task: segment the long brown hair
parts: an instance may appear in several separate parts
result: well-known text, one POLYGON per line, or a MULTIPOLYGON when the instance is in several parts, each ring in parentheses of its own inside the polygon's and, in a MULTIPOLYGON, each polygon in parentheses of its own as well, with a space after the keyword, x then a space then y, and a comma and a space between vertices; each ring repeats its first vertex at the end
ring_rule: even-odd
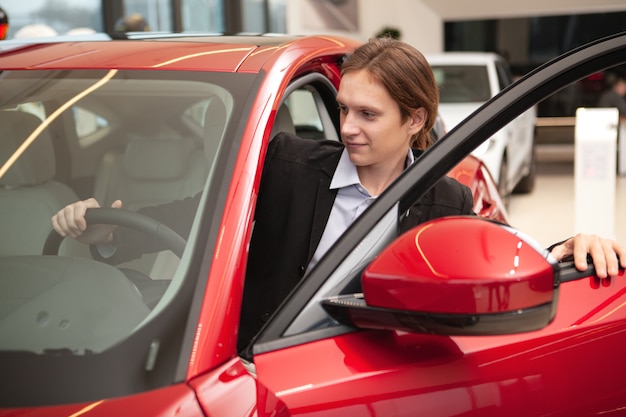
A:
POLYGON ((398 103, 403 123, 407 120, 417 108, 422 107, 426 110, 427 118, 423 128, 411 140, 411 147, 424 150, 432 144, 432 139, 430 132, 436 122, 439 92, 432 70, 425 57, 417 49, 402 41, 387 37, 370 40, 356 49, 346 60, 342 65, 341 70, 342 75, 348 72, 366 69, 372 77, 383 85, 391 96, 398 103))

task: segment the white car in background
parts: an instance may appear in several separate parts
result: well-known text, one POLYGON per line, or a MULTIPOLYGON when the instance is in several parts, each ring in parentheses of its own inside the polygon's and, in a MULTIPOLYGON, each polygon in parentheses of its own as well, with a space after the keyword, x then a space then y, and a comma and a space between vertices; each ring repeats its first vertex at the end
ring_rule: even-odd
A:
MULTIPOLYGON (((426 56, 431 65, 440 90, 440 100, 439 113, 449 131, 488 100, 513 82, 508 66, 502 57, 493 53, 471 52, 446 52, 426 56)), ((535 152, 534 145, 536 110, 532 107, 507 126, 496 133, 472 153, 482 160, 488 168, 497 184, 502 198, 506 203, 511 193, 527 193, 533 190, 535 175, 535 152)))

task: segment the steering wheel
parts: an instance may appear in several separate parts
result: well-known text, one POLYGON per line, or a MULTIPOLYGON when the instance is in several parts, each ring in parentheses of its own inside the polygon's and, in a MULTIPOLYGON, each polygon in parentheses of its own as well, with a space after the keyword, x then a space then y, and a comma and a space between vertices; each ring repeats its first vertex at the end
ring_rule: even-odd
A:
MULTIPOLYGON (((186 245, 186 240, 169 227, 151 218, 144 215, 121 208, 92 208, 87 210, 85 217, 87 224, 108 224, 126 227, 147 234, 161 243, 180 258, 186 245)), ((48 236, 44 245, 43 251, 43 255, 57 255, 61 244, 64 238, 53 229, 48 236)))

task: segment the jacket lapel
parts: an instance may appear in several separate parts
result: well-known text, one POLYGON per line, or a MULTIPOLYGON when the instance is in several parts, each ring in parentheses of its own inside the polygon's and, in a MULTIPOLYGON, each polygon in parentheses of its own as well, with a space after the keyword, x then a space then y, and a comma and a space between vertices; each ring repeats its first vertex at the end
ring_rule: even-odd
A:
POLYGON ((317 188, 316 203, 313 219, 307 258, 307 263, 311 260, 320 241, 331 212, 337 192, 337 190, 330 190, 330 184, 340 158, 343 148, 340 148, 331 156, 325 159, 320 169, 326 175, 319 179, 317 188))
POLYGON ((337 190, 329 190, 331 178, 324 178, 319 181, 318 185, 316 203, 311 233, 311 237, 307 259, 307 263, 310 261, 320 241, 331 212, 337 190))

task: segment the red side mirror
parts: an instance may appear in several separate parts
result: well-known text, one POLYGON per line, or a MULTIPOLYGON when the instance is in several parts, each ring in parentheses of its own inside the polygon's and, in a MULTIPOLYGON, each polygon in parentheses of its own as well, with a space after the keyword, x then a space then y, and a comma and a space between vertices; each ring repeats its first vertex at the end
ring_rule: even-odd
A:
POLYGON ((362 276, 363 294, 335 298, 324 303, 327 310, 339 320, 358 327, 379 328, 452 334, 500 334, 535 330, 546 326, 553 318, 555 312, 558 283, 555 278, 555 265, 548 260, 548 253, 533 241, 510 227, 478 217, 451 217, 428 222, 404 234, 391 244, 367 267, 362 276))

